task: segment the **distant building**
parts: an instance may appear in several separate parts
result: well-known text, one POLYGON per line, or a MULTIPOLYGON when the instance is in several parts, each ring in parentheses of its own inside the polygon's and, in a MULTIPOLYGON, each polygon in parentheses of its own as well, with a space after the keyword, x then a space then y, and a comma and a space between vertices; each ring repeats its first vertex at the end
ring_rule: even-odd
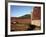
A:
POLYGON ((42 25, 40 24, 41 16, 41 7, 34 7, 31 17, 31 24, 38 26, 42 25))

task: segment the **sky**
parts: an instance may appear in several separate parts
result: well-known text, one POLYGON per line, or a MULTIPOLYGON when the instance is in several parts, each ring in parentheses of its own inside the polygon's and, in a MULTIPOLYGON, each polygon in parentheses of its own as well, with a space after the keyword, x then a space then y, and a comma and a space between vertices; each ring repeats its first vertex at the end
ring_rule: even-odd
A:
POLYGON ((26 14, 31 14, 31 13, 33 9, 33 7, 31 6, 23 6, 11 5, 10 10, 11 15, 10 13, 11 17, 18 17, 22 16, 26 14))

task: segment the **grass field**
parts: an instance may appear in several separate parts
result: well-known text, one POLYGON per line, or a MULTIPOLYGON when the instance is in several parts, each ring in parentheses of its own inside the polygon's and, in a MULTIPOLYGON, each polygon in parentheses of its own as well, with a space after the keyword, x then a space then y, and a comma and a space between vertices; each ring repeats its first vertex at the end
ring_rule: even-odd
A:
POLYGON ((12 24, 11 31, 23 31, 34 30, 40 30, 40 27, 34 25, 28 24, 17 23, 13 25, 12 24))

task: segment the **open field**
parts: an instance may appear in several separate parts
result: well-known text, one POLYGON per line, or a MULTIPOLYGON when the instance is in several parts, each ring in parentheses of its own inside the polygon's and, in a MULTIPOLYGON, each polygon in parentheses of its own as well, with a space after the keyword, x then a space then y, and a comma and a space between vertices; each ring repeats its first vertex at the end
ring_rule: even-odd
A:
POLYGON ((11 27, 11 31, 23 31, 34 30, 40 30, 40 26, 37 26, 29 24, 12 24, 11 27))

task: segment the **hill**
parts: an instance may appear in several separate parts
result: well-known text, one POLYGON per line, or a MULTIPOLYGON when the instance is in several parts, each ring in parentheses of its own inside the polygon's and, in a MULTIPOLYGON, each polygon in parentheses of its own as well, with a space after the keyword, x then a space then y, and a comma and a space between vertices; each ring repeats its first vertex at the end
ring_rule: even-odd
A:
POLYGON ((20 17, 16 17, 19 18, 31 18, 31 15, 29 14, 27 14, 20 17))

